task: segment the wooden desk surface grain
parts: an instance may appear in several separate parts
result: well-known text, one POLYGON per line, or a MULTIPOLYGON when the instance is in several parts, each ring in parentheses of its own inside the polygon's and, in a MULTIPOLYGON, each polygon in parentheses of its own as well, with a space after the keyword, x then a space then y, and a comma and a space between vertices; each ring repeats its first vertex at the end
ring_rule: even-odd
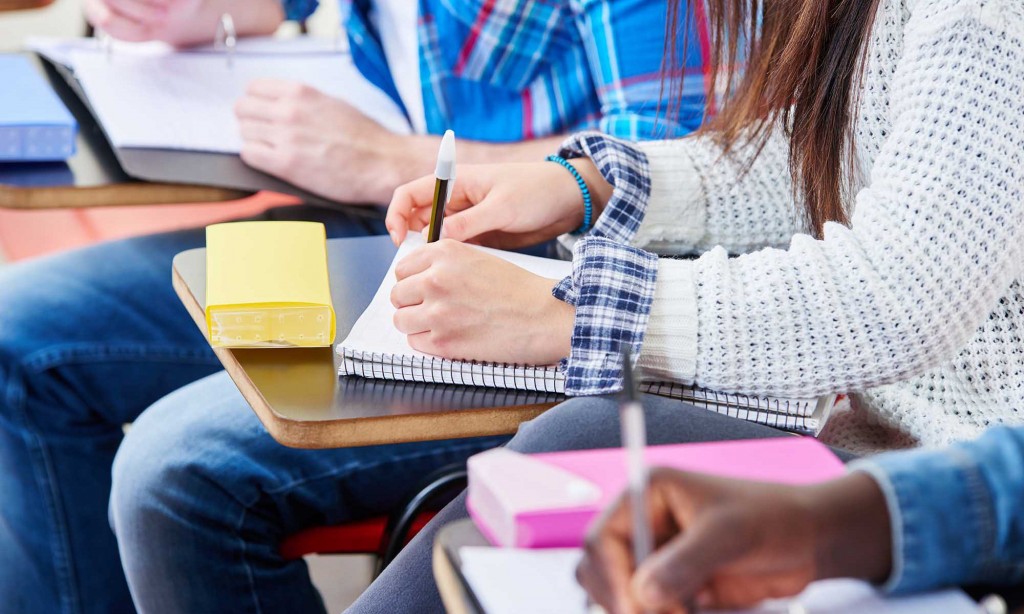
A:
MULTIPOLYGON (((250 192, 213 187, 182 184, 141 182, 131 178, 122 170, 106 138, 86 107, 55 69, 33 54, 25 53, 44 76, 78 122, 79 130, 76 140, 77 152, 66 162, 44 163, 0 163, 0 208, 27 209, 68 208, 214 202, 239 199, 248 196, 250 192)), ((9 4, 12 0, 0 0, 9 4)))
MULTIPOLYGON (((332 348, 316 349, 277 349, 215 350, 224 367, 272 436, 283 445, 301 448, 349 447, 514 433, 520 423, 535 417, 563 398, 552 394, 338 377, 339 360, 332 348)), ((396 251, 387 237, 328 240, 329 264, 334 305, 337 315, 337 341, 343 340, 376 291, 396 251)), ((173 264, 173 286, 198 326, 205 333, 205 248, 179 253, 173 264)))
POLYGON ((11 11, 25 10, 42 8, 48 6, 54 2, 54 0, 0 0, 0 12, 11 11))

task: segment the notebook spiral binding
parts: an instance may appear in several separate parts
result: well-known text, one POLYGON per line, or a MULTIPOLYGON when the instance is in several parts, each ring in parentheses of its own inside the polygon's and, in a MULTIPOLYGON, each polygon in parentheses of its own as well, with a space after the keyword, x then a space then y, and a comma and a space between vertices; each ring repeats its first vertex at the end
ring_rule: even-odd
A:
MULTIPOLYGON (((564 395, 564 377, 557 368, 549 366, 530 366, 453 360, 436 357, 426 357, 365 352, 343 348, 340 374, 357 376, 371 379, 508 389, 564 395)), ((643 392, 680 400, 701 408, 732 417, 802 434, 816 435, 822 429, 836 399, 835 395, 812 399, 786 399, 720 392, 676 383, 647 381, 640 384, 643 392)))
POLYGON ((398 405, 408 403, 420 408, 425 407, 440 410, 470 409, 491 406, 509 407, 548 404, 554 404, 565 400, 564 396, 556 393, 442 384, 437 384, 422 382, 367 378, 355 376, 347 376, 342 382, 342 388, 347 398, 359 398, 374 399, 385 398, 398 405))
POLYGON ((376 379, 425 382, 444 384, 525 390, 563 394, 564 390, 564 381, 560 373, 550 367, 458 361, 436 357, 424 357, 375 353, 350 350, 346 348, 343 352, 340 373, 376 379))

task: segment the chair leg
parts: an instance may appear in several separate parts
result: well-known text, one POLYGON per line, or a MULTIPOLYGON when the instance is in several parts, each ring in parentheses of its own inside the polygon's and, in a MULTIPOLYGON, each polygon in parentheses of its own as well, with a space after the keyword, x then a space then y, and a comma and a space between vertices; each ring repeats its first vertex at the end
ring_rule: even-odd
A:
POLYGON ((452 497, 466 487, 468 474, 464 465, 452 465, 437 470, 426 478, 422 487, 418 488, 406 504, 390 516, 383 536, 375 575, 379 575, 394 559, 404 546, 412 529, 413 524, 423 511, 446 495, 452 497))

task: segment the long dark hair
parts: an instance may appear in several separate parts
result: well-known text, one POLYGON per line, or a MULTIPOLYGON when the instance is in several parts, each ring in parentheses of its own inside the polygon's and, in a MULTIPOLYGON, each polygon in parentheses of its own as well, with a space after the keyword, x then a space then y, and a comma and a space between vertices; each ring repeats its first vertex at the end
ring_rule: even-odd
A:
MULTIPOLYGON (((684 15, 707 20, 709 65, 705 80, 709 112, 701 132, 720 141, 727 155, 738 145, 754 145, 759 151, 773 126, 781 121, 790 139, 790 164, 796 196, 803 201, 808 228, 819 238, 825 221, 847 222, 845 170, 853 163, 852 138, 855 96, 861 77, 857 69, 863 59, 879 0, 681 0, 669 3, 665 75, 680 75, 683 59, 668 50, 676 50, 684 15), (720 106, 715 110, 716 92, 725 92, 720 106)), ((681 82, 670 85, 675 102, 681 98, 681 82)))

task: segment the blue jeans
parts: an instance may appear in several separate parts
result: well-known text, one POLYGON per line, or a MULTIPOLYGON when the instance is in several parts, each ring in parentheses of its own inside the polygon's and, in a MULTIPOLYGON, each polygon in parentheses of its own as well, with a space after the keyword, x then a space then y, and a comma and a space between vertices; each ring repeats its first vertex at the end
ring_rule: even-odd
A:
MULTIPOLYGON (((204 244, 203 230, 190 230, 111 243, 0 269, 0 611, 34 614, 134 611, 107 516, 112 463, 123 436, 123 424, 135 421, 144 409, 174 390, 221 370, 216 358, 172 291, 170 282, 171 260, 177 252, 204 244)), ((261 219, 305 219, 325 222, 329 236, 359 236, 382 233, 384 224, 319 209, 296 207, 269 211, 261 219)), ((166 432, 193 431, 176 456, 148 454, 149 463, 182 461, 182 456, 204 441, 207 423, 190 410, 167 416, 166 432)), ((281 468, 259 466, 260 455, 277 445, 254 423, 247 431, 254 454, 249 479, 281 468)), ((370 464, 378 462, 387 451, 366 449, 370 464)), ((233 465, 225 475, 242 480, 243 468, 233 465)), ((354 471, 362 466, 356 453, 348 465, 354 471)), ((139 506, 153 503, 140 492, 139 506)), ((315 525, 320 518, 309 516, 302 521, 315 525)), ((132 497, 121 496, 118 501, 127 506, 132 497)), ((231 603, 226 593, 221 603, 231 603)))
POLYGON ((323 605, 302 560, 286 561, 277 552, 282 539, 305 528, 341 523, 384 514, 396 508, 427 474, 508 440, 508 436, 329 450, 305 450, 283 447, 271 439, 227 375, 221 372, 183 388, 146 410, 131 428, 114 461, 110 516, 120 548, 121 559, 137 609, 155 613, 219 612, 323 612, 323 605))

